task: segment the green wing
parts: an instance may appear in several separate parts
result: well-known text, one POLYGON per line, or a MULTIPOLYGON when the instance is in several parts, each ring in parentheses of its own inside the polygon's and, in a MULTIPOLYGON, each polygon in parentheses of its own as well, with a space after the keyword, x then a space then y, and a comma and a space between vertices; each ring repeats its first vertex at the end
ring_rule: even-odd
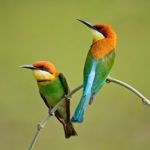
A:
MULTIPOLYGON (((59 78, 61 82, 64 89, 65 94, 67 95, 68 94, 70 90, 69 91, 69 86, 68 85, 65 77, 61 72, 59 75, 59 78)), ((66 122, 70 122, 70 100, 66 100, 65 102, 66 108, 66 122)))
POLYGON ((68 94, 69 92, 69 87, 66 80, 65 76, 61 73, 60 72, 59 76, 58 76, 61 82, 64 89, 65 94, 68 94))
POLYGON ((107 78, 114 63, 115 55, 115 51, 113 50, 104 57, 100 59, 97 65, 95 78, 94 81, 92 89, 92 93, 97 93, 101 87, 102 87, 105 82, 107 78))
POLYGON ((47 107, 50 108, 50 107, 45 97, 40 93, 40 95, 42 98, 47 107))

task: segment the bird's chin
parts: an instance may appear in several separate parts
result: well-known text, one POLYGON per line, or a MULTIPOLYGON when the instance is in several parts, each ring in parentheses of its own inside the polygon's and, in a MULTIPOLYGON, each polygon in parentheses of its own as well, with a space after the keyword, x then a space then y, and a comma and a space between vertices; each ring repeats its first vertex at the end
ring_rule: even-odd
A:
POLYGON ((47 80, 43 79, 44 80, 35 80, 40 84, 45 84, 51 82, 51 80, 47 80))
POLYGON ((93 41, 96 42, 99 40, 100 40, 104 39, 104 35, 101 33, 97 31, 92 29, 91 31, 93 36, 93 41))

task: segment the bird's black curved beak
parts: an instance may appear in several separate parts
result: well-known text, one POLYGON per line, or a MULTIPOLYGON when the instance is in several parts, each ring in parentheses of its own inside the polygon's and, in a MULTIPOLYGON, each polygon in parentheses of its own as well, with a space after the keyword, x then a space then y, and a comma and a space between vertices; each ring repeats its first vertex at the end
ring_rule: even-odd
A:
POLYGON ((78 19, 77 20, 84 24, 91 29, 93 29, 97 31, 98 31, 92 24, 84 20, 78 19))
POLYGON ((95 42, 104 38, 104 35, 93 25, 86 21, 80 19, 76 19, 79 21, 84 24, 91 29, 93 36, 93 41, 95 42))
POLYGON ((35 66, 28 64, 30 65, 22 65, 18 67, 23 68, 34 70, 39 68, 33 67, 35 66))

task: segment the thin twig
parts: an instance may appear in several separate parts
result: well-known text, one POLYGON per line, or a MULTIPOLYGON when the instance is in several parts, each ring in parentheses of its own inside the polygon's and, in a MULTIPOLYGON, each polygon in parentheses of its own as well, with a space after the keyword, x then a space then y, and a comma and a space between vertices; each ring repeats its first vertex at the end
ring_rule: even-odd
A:
POLYGON ((29 150, 32 150, 39 136, 40 132, 40 130, 44 128, 48 121, 51 116, 48 112, 48 115, 37 125, 37 129, 34 135, 31 143, 29 147, 29 150))
POLYGON ((122 86, 123 87, 124 87, 132 92, 141 99, 143 103, 149 106, 150 106, 150 100, 147 98, 141 93, 130 85, 124 82, 114 78, 110 77, 108 77, 106 81, 108 83, 112 83, 110 82, 115 83, 122 86))
MULTIPOLYGON (((33 138, 28 150, 33 150, 33 148, 39 136, 40 132, 41 129, 44 128, 47 123, 49 119, 52 115, 58 108, 61 104, 62 105, 65 100, 70 100, 69 98, 74 94, 79 91, 79 90, 83 88, 83 85, 81 85, 77 87, 68 94, 63 98, 62 99, 62 100, 55 105, 55 108, 54 106, 45 118, 44 118, 42 122, 37 125, 37 129, 34 136, 33 137, 33 138)), ((144 104, 148 104, 146 105, 150 106, 150 100, 148 99, 137 90, 130 85, 124 82, 111 77, 108 77, 106 81, 106 83, 111 83, 111 82, 122 86, 123 87, 131 91, 132 92, 141 99, 144 103, 144 104)))

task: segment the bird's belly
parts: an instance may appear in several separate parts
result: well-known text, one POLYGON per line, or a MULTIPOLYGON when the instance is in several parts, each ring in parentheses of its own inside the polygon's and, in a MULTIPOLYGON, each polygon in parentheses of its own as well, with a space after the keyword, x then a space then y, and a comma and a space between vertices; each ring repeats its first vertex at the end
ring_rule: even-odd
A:
POLYGON ((56 94, 46 95, 45 97, 47 101, 48 105, 54 107, 62 98, 64 94, 63 93, 60 93, 56 94))
POLYGON ((50 107, 54 107, 63 97, 65 93, 64 92, 63 88, 61 84, 59 84, 59 80, 58 82, 55 82, 55 84, 50 84, 44 85, 39 87, 40 92, 45 98, 47 102, 50 107))

